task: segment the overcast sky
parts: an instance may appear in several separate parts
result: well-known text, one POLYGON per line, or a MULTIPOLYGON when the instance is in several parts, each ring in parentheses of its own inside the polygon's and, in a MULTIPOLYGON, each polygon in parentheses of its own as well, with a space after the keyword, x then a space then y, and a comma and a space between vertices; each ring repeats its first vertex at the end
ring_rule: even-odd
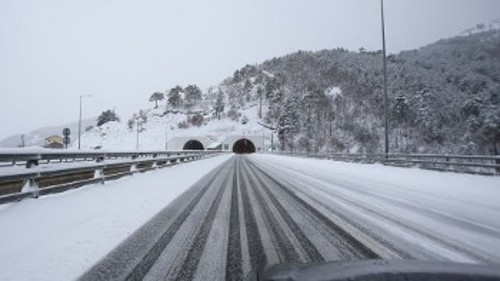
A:
MULTIPOLYGON (((353 50, 363 47, 369 50, 381 49, 379 0, 191 0, 139 0, 135 1, 119 0, 0 0, 0 139, 15 133, 25 132, 39 127, 65 124, 78 120, 79 95, 88 94, 93 96, 84 100, 84 117, 97 116, 101 111, 114 108, 124 122, 136 111, 148 105, 148 97, 155 91, 164 91, 178 84, 196 83, 203 89, 218 83, 244 65, 258 63, 270 58, 299 50, 316 50, 343 47, 353 50)), ((477 24, 500 18, 500 0, 385 0, 387 47, 390 52, 418 48, 442 38, 451 37, 477 24)))

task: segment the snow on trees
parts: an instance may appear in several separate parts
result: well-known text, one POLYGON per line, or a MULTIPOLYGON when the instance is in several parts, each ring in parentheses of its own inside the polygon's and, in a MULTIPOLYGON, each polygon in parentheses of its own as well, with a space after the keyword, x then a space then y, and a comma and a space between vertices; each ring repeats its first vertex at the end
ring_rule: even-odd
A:
POLYGON ((169 90, 167 96, 167 100, 169 105, 173 108, 177 108, 183 105, 183 100, 181 94, 184 91, 182 87, 178 85, 177 86, 169 90))
POLYGON ((105 111, 104 111, 98 116, 97 121, 97 126, 100 126, 108 122, 113 121, 117 121, 121 120, 119 118, 114 111, 115 110, 107 110, 105 111))
POLYGON ((214 105, 214 109, 216 117, 217 117, 219 121, 221 117, 221 113, 224 112, 225 106, 225 96, 223 92, 219 89, 218 90, 216 96, 215 104, 214 105))
POLYGON ((199 103, 202 99, 202 92, 197 85, 188 85, 184 90, 185 93, 184 102, 185 107, 189 109, 193 107, 199 103))
POLYGON ((164 100, 164 98, 165 98, 163 93, 159 92, 156 92, 152 94, 149 100, 149 101, 153 102, 154 100, 155 104, 155 108, 158 108, 158 101, 164 100))

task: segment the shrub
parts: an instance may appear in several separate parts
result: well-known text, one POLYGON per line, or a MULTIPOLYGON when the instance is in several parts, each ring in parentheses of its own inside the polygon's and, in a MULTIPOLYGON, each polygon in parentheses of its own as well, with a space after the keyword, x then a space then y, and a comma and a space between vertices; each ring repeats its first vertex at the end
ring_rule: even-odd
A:
POLYGON ((198 113, 193 115, 189 118, 188 119, 189 123, 190 123, 195 126, 199 126, 198 127, 202 125, 204 120, 203 116, 200 114, 198 113))
POLYGON ((232 108, 226 113, 229 118, 234 121, 238 121, 240 116, 242 115, 236 110, 237 109, 232 108))
POLYGON ((178 123, 177 126, 180 130, 181 129, 188 128, 189 126, 188 122, 184 121, 182 121, 178 123))

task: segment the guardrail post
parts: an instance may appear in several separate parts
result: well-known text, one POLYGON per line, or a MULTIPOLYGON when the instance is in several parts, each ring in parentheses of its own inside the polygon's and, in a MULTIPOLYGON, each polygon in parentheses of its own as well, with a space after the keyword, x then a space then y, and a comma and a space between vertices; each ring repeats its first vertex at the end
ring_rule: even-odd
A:
POLYGON ((24 192, 30 192, 33 194, 33 198, 38 198, 39 196, 39 187, 35 179, 36 178, 30 178, 25 180, 23 187, 21 191, 24 192))
POLYGON ((131 164, 130 171, 130 172, 134 173, 139 171, 137 167, 137 164, 133 164, 132 166, 131 164))
POLYGON ((96 179, 100 179, 100 183, 102 184, 106 183, 105 182, 104 172, 103 169, 96 169, 94 172, 94 178, 96 179))

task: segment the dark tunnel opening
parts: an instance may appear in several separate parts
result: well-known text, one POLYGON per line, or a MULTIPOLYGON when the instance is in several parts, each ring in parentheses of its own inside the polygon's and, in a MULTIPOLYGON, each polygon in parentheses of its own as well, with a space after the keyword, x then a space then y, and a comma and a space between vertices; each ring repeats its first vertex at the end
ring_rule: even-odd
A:
POLYGON ((184 144, 183 149, 184 150, 204 150, 203 144, 200 141, 196 140, 190 140, 184 144))
POLYGON ((253 142, 247 139, 241 139, 237 141, 236 141, 233 146, 233 152, 239 154, 247 154, 256 152, 256 148, 253 142))

